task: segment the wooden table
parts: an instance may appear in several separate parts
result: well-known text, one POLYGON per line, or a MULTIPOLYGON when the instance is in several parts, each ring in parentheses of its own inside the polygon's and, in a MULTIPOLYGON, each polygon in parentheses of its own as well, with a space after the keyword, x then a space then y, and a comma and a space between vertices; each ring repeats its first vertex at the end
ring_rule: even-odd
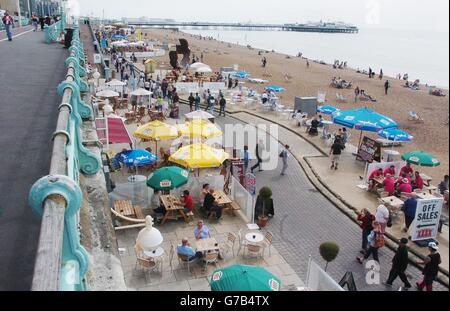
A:
POLYGON ((210 251, 218 251, 220 250, 219 245, 216 239, 214 238, 208 238, 210 239, 198 240, 195 242, 196 250, 196 251, 204 253, 210 251))
POLYGON ((165 208, 166 209, 166 213, 163 219, 161 224, 163 224, 168 220, 178 220, 180 216, 183 218, 186 223, 188 222, 188 218, 184 212, 184 207, 182 202, 177 198, 171 195, 166 195, 160 197, 161 202, 165 208))
POLYGON ((431 181, 432 183, 433 178, 432 178, 427 175, 423 173, 420 174, 420 175, 426 185, 426 186, 430 186, 431 181))
POLYGON ((225 194, 223 190, 215 190, 213 195, 218 205, 221 206, 227 205, 232 203, 233 201, 225 194))
POLYGON ((127 200, 120 200, 114 202, 114 207, 115 211, 127 217, 135 218, 136 217, 134 209, 131 201, 127 200))
POLYGON ((377 177, 372 179, 378 186, 383 186, 384 181, 384 177, 382 176, 377 177))

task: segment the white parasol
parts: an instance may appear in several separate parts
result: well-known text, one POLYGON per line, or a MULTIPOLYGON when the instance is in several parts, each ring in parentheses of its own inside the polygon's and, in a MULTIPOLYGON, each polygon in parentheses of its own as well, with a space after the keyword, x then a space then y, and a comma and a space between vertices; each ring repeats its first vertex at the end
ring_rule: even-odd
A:
POLYGON ((109 98, 114 97, 119 97, 120 95, 119 93, 109 90, 103 90, 101 91, 96 93, 96 96, 99 97, 109 98))
POLYGON ((138 89, 130 93, 133 96, 149 96, 153 94, 153 93, 145 89, 141 88, 138 89))

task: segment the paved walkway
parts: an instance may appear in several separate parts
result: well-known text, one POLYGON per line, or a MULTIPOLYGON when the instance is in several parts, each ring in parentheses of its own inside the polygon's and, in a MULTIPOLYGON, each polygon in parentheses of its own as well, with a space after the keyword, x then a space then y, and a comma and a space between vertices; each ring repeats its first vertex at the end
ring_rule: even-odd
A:
MULTIPOLYGON (((20 35, 28 32, 33 29, 31 25, 28 26, 26 26, 19 28, 17 27, 13 29, 13 41, 15 36, 20 36, 20 35)), ((5 30, 1 30, 0 33, 0 43, 3 40, 7 39, 6 31, 5 30)))
MULTIPOLYGON (((302 279, 306 279, 308 259, 310 255, 316 262, 325 264, 319 253, 319 247, 322 242, 335 241, 340 245, 340 253, 337 259, 329 265, 328 272, 338 282, 346 272, 353 272, 358 290, 373 291, 387 290, 384 285, 367 285, 366 280, 366 270, 356 262, 355 258, 359 255, 361 240, 361 233, 359 227, 318 191, 309 181, 294 155, 298 158, 308 155, 313 156, 320 153, 308 143, 287 129, 279 128, 279 135, 281 143, 291 145, 293 153, 289 159, 289 169, 286 177, 279 177, 282 165, 281 160, 276 171, 265 171, 257 174, 258 182, 258 188, 268 185, 273 189, 276 217, 271 220, 267 229, 275 233, 274 245, 280 254, 302 279)), ((381 281, 386 280, 390 267, 390 263, 394 253, 387 248, 380 250, 381 272, 381 281)), ((244 122, 255 124, 270 124, 269 122, 243 113, 233 116, 244 122)), ((421 278, 421 273, 417 268, 410 266, 407 273, 413 283, 421 278)), ((233 123, 240 122, 233 118, 218 118, 217 124, 233 123)), ((435 285, 438 290, 449 290, 441 285, 435 285)), ((402 285, 398 279, 396 285, 402 285)))
POLYGON ((45 45, 43 32, 35 33, 31 32, 21 36, 10 42, 0 42, 0 147, 3 151, 0 161, 1 172, 0 178, 0 290, 28 290, 30 287, 40 226, 40 219, 33 214, 27 203, 28 192, 33 183, 41 177, 48 174, 51 155, 51 134, 55 131, 59 97, 56 93, 56 87, 64 78, 64 61, 67 56, 67 51, 57 44, 45 45))

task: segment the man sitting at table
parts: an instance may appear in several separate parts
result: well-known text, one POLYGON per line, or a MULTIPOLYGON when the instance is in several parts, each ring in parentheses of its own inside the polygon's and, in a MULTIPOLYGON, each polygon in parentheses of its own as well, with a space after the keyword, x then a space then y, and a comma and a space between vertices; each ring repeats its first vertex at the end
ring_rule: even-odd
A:
POLYGON ((369 189, 367 190, 372 191, 374 188, 376 183, 374 181, 376 178, 384 176, 383 174, 383 170, 384 169, 380 168, 375 170, 370 174, 369 179, 369 189))
POLYGON ((407 178, 406 177, 398 187, 397 189, 398 195, 399 196, 403 193, 409 194, 413 192, 413 189, 411 184, 407 178))
POLYGON ((199 220, 197 226, 194 231, 194 235, 197 241, 198 240, 203 240, 211 238, 211 235, 209 230, 207 226, 205 226, 202 220, 199 220))
POLYGON ((412 180, 411 179, 406 173, 402 173, 404 174, 401 174, 399 178, 397 179, 396 183, 396 187, 397 187, 403 183, 404 183, 404 180, 407 180, 410 184, 412 180))
POLYGON ((183 238, 182 240, 182 244, 177 246, 177 253, 180 255, 187 256, 189 261, 191 261, 198 258, 199 259, 203 257, 203 255, 201 252, 197 252, 191 247, 187 238, 183 238))
POLYGON ((188 213, 193 212, 193 199, 188 190, 185 190, 183 193, 182 197, 183 201, 184 209, 184 213, 188 213))
POLYGON ((414 172, 412 167, 410 163, 407 163, 406 166, 402 167, 400 171, 400 175, 406 174, 411 177, 412 176, 414 172))
POLYGON ((386 168, 384 171, 384 176, 387 177, 387 175, 392 175, 390 176, 395 177, 396 175, 396 170, 394 165, 390 165, 392 166, 386 168))
POLYGON ((424 186, 424 181, 420 175, 420 172, 416 171, 415 173, 415 177, 414 181, 412 185, 413 186, 413 190, 420 189, 418 190, 423 190, 424 186))
POLYGON ((393 196, 395 193, 395 180, 393 176, 389 174, 387 174, 385 179, 383 183, 384 189, 384 191, 388 193, 389 196, 393 196))
POLYGON ((214 196, 214 189, 210 189, 208 193, 206 194, 204 202, 203 207, 207 213, 207 217, 209 218, 212 212, 216 212, 216 218, 218 221, 221 217, 222 215, 222 210, 218 204, 214 196))

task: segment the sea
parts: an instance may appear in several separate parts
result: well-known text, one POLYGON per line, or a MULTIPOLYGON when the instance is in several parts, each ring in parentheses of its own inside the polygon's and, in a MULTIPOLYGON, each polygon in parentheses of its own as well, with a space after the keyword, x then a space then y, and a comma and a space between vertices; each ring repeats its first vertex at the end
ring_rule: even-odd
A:
POLYGON ((296 56, 301 52, 303 56, 313 60, 319 60, 331 64, 336 60, 347 61, 349 68, 369 70, 369 66, 378 73, 382 68, 385 75, 395 77, 399 74, 408 73, 409 79, 413 81, 419 79, 422 83, 442 88, 449 89, 449 36, 448 32, 417 30, 361 28, 358 34, 337 34, 270 31, 211 30, 200 30, 185 28, 179 30, 192 34, 212 37, 218 40, 265 50, 274 51, 292 56, 296 56))

